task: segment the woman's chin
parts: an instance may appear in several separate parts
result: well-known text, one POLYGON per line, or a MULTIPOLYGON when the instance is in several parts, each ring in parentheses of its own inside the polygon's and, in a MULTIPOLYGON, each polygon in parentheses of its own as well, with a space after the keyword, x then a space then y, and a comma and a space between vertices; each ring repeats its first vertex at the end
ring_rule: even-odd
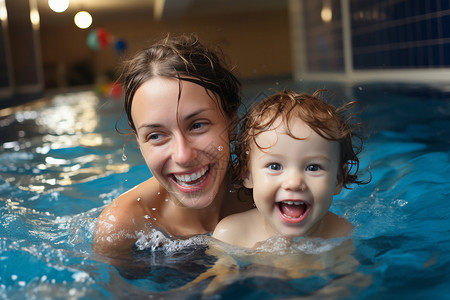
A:
POLYGON ((201 209, 209 207, 212 204, 214 197, 210 196, 203 196, 201 197, 184 197, 178 201, 180 205, 187 208, 196 209, 201 209))

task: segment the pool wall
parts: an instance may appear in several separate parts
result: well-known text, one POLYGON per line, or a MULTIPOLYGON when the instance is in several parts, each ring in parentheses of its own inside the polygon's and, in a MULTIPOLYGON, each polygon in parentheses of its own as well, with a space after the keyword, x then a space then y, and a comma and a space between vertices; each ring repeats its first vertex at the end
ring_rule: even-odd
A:
POLYGON ((294 78, 301 80, 345 81, 358 82, 389 81, 402 81, 433 82, 440 81, 449 82, 450 74, 450 56, 444 54, 450 52, 450 2, 439 0, 414 0, 382 0, 372 1, 350 0, 333 1, 329 0, 319 1, 289 0, 291 46, 294 65, 294 78))

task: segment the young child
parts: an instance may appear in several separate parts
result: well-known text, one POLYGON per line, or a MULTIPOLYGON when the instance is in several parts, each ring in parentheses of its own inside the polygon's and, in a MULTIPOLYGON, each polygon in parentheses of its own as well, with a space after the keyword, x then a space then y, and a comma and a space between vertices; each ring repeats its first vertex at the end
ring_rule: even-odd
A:
MULTIPOLYGON (((256 208, 228 216, 220 221, 213 233, 213 237, 224 242, 241 248, 231 247, 213 240, 207 253, 218 258, 213 266, 190 283, 188 288, 213 276, 203 294, 210 294, 236 280, 264 276, 288 279, 310 276, 325 269, 331 273, 351 275, 343 278, 352 278, 361 285, 368 284, 371 279, 355 272, 358 263, 351 255, 354 249, 351 239, 346 238, 352 231, 353 227, 348 221, 329 211, 334 195, 339 194, 342 188, 350 185, 364 183, 357 178, 359 163, 357 155, 360 151, 362 144, 354 144, 357 140, 361 141, 356 132, 356 124, 351 124, 347 112, 351 103, 337 108, 317 98, 317 92, 313 96, 306 94, 298 94, 292 91, 283 91, 269 97, 254 107, 243 120, 236 143, 237 164, 235 178, 247 188, 252 189, 256 208), (302 242, 306 245, 317 245, 317 250, 302 251, 302 242), (306 237, 314 239, 294 240, 290 237, 306 237), (327 245, 326 250, 320 249, 322 243, 327 245), (323 239, 342 238, 331 241, 323 239)), ((319 292, 329 296, 336 291, 331 284, 319 292)))
POLYGON ((357 154, 361 151, 361 145, 353 145, 355 139, 361 140, 355 131, 355 126, 350 123, 345 113, 347 106, 337 108, 317 98, 317 92, 313 96, 306 94, 298 94, 291 91, 283 91, 269 97, 254 107, 244 119, 236 145, 236 150, 238 155, 237 176, 245 187, 253 190, 253 197, 256 208, 248 211, 228 216, 221 221, 214 230, 213 237, 230 244, 247 248, 251 248, 273 236, 280 234, 291 237, 304 236, 308 237, 333 238, 349 235, 353 227, 348 221, 329 211, 334 196, 340 193, 343 187, 347 188, 352 183, 363 183, 356 178, 359 165, 357 154))

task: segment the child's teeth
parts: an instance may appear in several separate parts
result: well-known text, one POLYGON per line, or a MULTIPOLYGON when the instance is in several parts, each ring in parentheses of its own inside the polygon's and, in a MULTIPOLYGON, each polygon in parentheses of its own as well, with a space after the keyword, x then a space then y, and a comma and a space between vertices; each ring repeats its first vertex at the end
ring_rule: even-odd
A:
POLYGON ((282 202, 288 205, 304 205, 304 202, 298 201, 293 202, 295 201, 284 201, 282 202))

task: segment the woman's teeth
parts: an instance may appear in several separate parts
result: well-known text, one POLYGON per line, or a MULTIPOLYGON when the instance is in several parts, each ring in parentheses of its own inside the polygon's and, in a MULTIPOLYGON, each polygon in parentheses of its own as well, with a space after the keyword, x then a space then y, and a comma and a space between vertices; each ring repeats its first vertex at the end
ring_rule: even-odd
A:
POLYGON ((197 172, 190 174, 185 174, 179 175, 173 174, 175 179, 180 185, 185 186, 193 185, 197 185, 203 181, 203 180, 198 181, 200 182, 194 182, 206 174, 209 169, 209 167, 207 166, 197 172))

